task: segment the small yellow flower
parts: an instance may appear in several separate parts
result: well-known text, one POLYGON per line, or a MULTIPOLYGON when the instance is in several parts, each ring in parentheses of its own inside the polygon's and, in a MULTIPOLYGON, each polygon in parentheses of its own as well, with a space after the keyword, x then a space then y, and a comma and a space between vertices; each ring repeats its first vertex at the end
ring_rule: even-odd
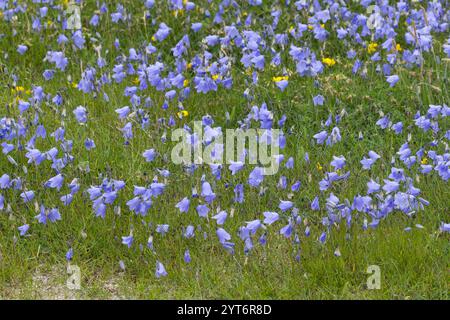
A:
POLYGON ((325 29, 325 25, 324 24, 320 24, 321 28, 324 29, 325 29))
POLYGON ((180 16, 183 15, 183 9, 178 9, 180 10, 176 10, 172 11, 172 15, 175 17, 178 17, 180 14, 180 16))
POLYGON ((212 78, 215 82, 219 77, 219 75, 218 74, 214 74, 213 76, 212 74, 212 78))
POLYGON ((183 86, 186 87, 190 86, 189 85, 189 80, 187 79, 186 78, 183 82, 183 86))
POLYGON ((313 30, 314 27, 312 25, 308 25, 308 29, 311 30, 313 30))
POLYGON ((336 63, 336 61, 332 58, 324 58, 323 57, 322 62, 325 64, 330 67, 335 65, 336 63))
POLYGON ((78 84, 74 81, 71 83, 72 88, 77 88, 78 84))
POLYGON ((156 41, 156 40, 155 36, 152 36, 151 39, 152 41, 156 41))
POLYGON ((189 114, 190 113, 186 110, 182 110, 178 112, 177 111, 177 116, 180 118, 187 117, 189 114))
POLYGON ((323 169, 323 168, 319 162, 317 162, 316 167, 318 171, 322 171, 323 169))
POLYGON ((248 15, 248 14, 245 10, 242 14, 244 17, 248 15))
POLYGON ((188 63, 187 65, 187 69, 191 69, 192 67, 192 63, 188 63))
POLYGON ((371 42, 368 47, 367 50, 369 54, 370 54, 374 53, 377 49, 378 45, 377 43, 371 42))
POLYGON ((277 77, 272 77, 272 81, 274 82, 278 82, 284 80, 288 80, 289 78, 289 76, 279 76, 277 77))
POLYGON ((428 163, 428 159, 429 158, 425 157, 421 160, 421 164, 424 165, 426 165, 428 163))
POLYGON ((290 34, 293 30, 294 32, 294 27, 292 26, 290 26, 288 31, 290 34))
POLYGON ((15 88, 11 89, 12 93, 14 93, 15 92, 20 94, 21 92, 25 91, 24 87, 22 86, 16 86, 15 88))
POLYGON ((140 80, 137 76, 135 79, 134 78, 132 82, 135 84, 139 84, 140 82, 140 80))
POLYGON ((396 44, 396 49, 399 53, 400 52, 403 50, 400 44, 396 44))
POLYGON ((52 26, 52 21, 51 20, 47 20, 47 26, 50 26, 48 27, 52 26))

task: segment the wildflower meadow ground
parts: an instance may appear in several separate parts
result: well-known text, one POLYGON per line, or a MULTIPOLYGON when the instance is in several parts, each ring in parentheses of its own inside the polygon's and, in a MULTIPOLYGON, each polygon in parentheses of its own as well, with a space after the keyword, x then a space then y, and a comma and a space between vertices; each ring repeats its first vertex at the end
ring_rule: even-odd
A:
POLYGON ((448 299, 450 210, 449 94, 450 42, 450 2, 446 0, 423 1, 249 0, 114 0, 108 1, 0 0, 0 246, 0 299, 16 298, 271 299, 448 299))

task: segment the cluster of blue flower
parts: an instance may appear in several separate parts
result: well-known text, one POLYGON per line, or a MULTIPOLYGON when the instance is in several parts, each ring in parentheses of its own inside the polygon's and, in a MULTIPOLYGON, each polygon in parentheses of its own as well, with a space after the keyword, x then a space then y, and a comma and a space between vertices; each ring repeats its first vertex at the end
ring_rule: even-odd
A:
MULTIPOLYGON (((12 105, 18 110, 0 118, 0 138, 3 155, 1 169, 7 170, 9 162, 12 167, 50 166, 54 173, 42 186, 59 194, 62 208, 55 204, 46 207, 37 190, 28 190, 39 181, 31 183, 16 173, 3 173, 0 177, 0 210, 8 210, 18 196, 27 207, 34 202, 38 213, 35 219, 19 227, 20 236, 25 237, 33 230, 33 224, 55 223, 64 218, 64 208, 84 198, 90 198, 95 216, 105 218, 109 206, 118 210, 114 203, 127 184, 123 181, 103 177, 100 185, 82 185, 72 168, 77 161, 72 147, 79 142, 69 139, 71 129, 64 124, 49 134, 41 116, 45 107, 50 106, 60 114, 67 103, 60 92, 47 92, 44 88, 71 67, 71 56, 83 51, 98 56, 96 64, 86 64, 71 86, 85 94, 109 101, 105 88, 113 88, 130 82, 122 94, 129 99, 129 105, 115 109, 126 146, 134 137, 134 130, 149 130, 155 103, 147 92, 161 92, 164 98, 160 109, 167 110, 167 117, 157 121, 167 125, 167 130, 182 127, 194 140, 193 130, 181 120, 189 114, 182 104, 193 94, 207 94, 220 88, 227 90, 234 88, 233 73, 243 67, 249 79, 243 96, 254 104, 251 87, 257 85, 260 77, 269 67, 281 70, 280 75, 271 79, 278 90, 284 91, 289 85, 290 77, 316 77, 337 63, 333 57, 322 57, 318 48, 333 38, 347 50, 346 58, 355 77, 367 78, 367 66, 375 63, 379 75, 392 87, 401 79, 394 71, 398 67, 413 69, 423 66, 427 54, 434 50, 434 37, 448 36, 450 15, 447 1, 434 1, 418 5, 408 1, 395 2, 364 0, 352 7, 344 1, 326 0, 272 1, 266 14, 254 14, 250 9, 263 6, 262 0, 235 1, 231 0, 194 2, 182 0, 164 1, 164 6, 174 17, 172 24, 158 17, 155 0, 136 1, 144 13, 144 19, 155 31, 150 39, 133 47, 122 47, 118 36, 110 47, 98 45, 97 29, 103 24, 114 24, 128 29, 133 18, 126 6, 119 4, 114 8, 106 2, 97 1, 95 13, 87 20, 83 29, 71 30, 68 25, 67 2, 50 0, 35 1, 29 6, 22 2, 0 0, 0 12, 4 31, 14 34, 16 23, 32 17, 30 32, 38 34, 50 28, 59 32, 42 59, 47 68, 42 75, 44 84, 34 85, 28 95, 17 84, 20 79, 11 71, 16 98, 12 105), (48 150, 39 150, 40 140, 50 141, 54 146, 48 150), (202 17, 202 21, 191 22, 191 11, 202 17), (175 38, 177 42, 173 47, 167 48, 168 41, 175 38), (284 67, 290 63, 296 67, 294 72, 284 67), (170 107, 177 108, 176 115, 168 111, 170 107), (285 30, 279 25, 287 23, 290 29, 285 30), (114 60, 105 57, 115 53, 114 60), (242 7, 250 8, 248 13, 242 7)), ((322 230, 317 239, 324 244, 334 225, 343 221, 351 226, 354 216, 364 214, 363 229, 374 228, 391 213, 397 211, 412 215, 429 204, 414 185, 413 167, 422 175, 436 174, 446 182, 450 177, 450 155, 446 141, 450 139, 447 119, 450 109, 446 104, 430 105, 426 114, 416 113, 413 120, 417 128, 404 128, 403 122, 392 123, 389 115, 384 115, 375 123, 383 130, 393 130, 397 136, 418 128, 432 137, 417 151, 409 147, 410 135, 392 159, 388 177, 374 177, 367 182, 367 193, 354 195, 353 199, 341 199, 330 191, 335 183, 349 179, 351 171, 344 156, 334 156, 319 184, 320 193, 308 204, 311 210, 323 213, 322 230)), ((243 241, 246 254, 253 249, 255 238, 263 246, 272 227, 276 232, 298 244, 300 233, 310 237, 311 229, 293 198, 302 185, 299 180, 290 181, 281 174, 277 188, 290 191, 289 200, 280 200, 278 207, 261 213, 261 218, 249 221, 240 227, 236 237, 243 241)), ((200 194, 194 189, 190 195, 181 195, 173 205, 175 213, 195 214, 209 222, 210 211, 218 209, 212 217, 218 242, 231 254, 236 248, 234 236, 227 231, 227 220, 233 212, 219 208, 214 189, 227 168, 220 164, 210 164, 210 182, 206 178, 207 169, 202 177, 200 194)), ((167 168, 158 168, 158 173, 148 186, 134 186, 133 197, 125 203, 129 211, 142 216, 149 215, 154 202, 164 193, 171 174, 167 168)), ((245 164, 245 150, 240 150, 244 157, 229 164, 229 173, 239 179, 232 189, 235 203, 244 203, 244 191, 253 188, 265 193, 263 168, 255 165, 247 177, 242 176, 243 170, 251 166, 245 164)), ((263 103, 254 107, 240 123, 242 128, 249 128, 257 123, 261 129, 284 128, 286 116, 275 114, 263 103)), ((341 142, 345 137, 339 126, 342 115, 329 115, 320 132, 311 134, 316 143, 328 147, 341 142)), ((90 126, 90 106, 81 105, 73 108, 71 116, 82 126, 90 126)), ((311 161, 307 152, 302 159, 275 154, 277 162, 292 171, 295 161, 311 161)), ((369 170, 382 157, 372 150, 361 159, 362 170, 369 170)), ((202 118, 203 130, 215 137, 222 128, 213 126, 215 121, 209 114, 202 118)), ((163 156, 160 150, 151 149, 141 151, 145 161, 150 163, 163 156)), ((200 229, 189 223, 182 231, 184 239, 194 238, 200 229)), ((440 58, 450 58, 450 39, 434 53, 440 58)), ((87 151, 96 152, 95 136, 81 141, 87 151)), ((30 43, 17 46, 17 52, 22 58, 30 53, 30 43)), ((122 236, 122 243, 131 249, 135 239, 131 230, 129 235, 122 236)), ((163 235, 169 232, 169 224, 154 225, 154 232, 163 235)), ((158 260, 155 273, 158 278, 167 275, 164 265, 158 260)), ((322 106, 328 98, 321 94, 313 97, 314 107, 322 106)), ((205 168, 193 164, 184 169, 189 174, 205 168)), ((287 137, 282 133, 278 140, 281 150, 285 147, 287 137)), ((184 252, 185 263, 192 261, 189 249, 184 252)), ((450 224, 442 223, 441 230, 450 233, 450 224)), ((74 251, 70 247, 65 258, 73 259, 74 251)), ((151 235, 146 247, 155 250, 151 235)), ((75 1, 75 5, 82 6, 83 1, 75 1)), ((164 143, 166 139, 166 133, 160 138, 164 143)))

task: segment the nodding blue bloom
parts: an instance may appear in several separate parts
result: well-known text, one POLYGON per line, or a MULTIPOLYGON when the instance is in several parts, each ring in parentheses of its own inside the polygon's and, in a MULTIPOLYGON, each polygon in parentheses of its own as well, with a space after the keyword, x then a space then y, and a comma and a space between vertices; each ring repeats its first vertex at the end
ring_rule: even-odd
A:
POLYGON ((0 178, 0 188, 3 189, 8 189, 10 186, 11 179, 10 178, 7 174, 3 174, 0 178))
POLYGON ((64 177, 60 174, 57 175, 49 179, 44 185, 45 187, 50 188, 55 188, 59 191, 60 190, 62 186, 64 181, 64 177))
POLYGON ((167 224, 163 224, 161 225, 157 225, 156 232, 162 234, 160 235, 164 235, 169 231, 169 227, 171 227, 167 224))
POLYGON ((127 246, 129 249, 132 245, 134 239, 132 235, 131 234, 128 236, 122 236, 122 244, 128 245, 127 246))
POLYGON ((289 224, 280 229, 280 234, 286 236, 284 237, 289 238, 291 236, 293 229, 292 225, 291 224, 290 222, 289 224))
POLYGON ((50 69, 46 69, 43 73, 44 74, 42 74, 45 80, 48 81, 52 79, 55 73, 55 70, 50 69))
POLYGON ((40 223, 45 225, 47 222, 47 220, 50 220, 51 223, 58 221, 56 220, 61 220, 61 217, 58 209, 54 208, 50 209, 46 209, 42 204, 40 208, 40 213, 36 216, 35 217, 38 221, 40 223))
POLYGON ((440 228, 440 229, 442 232, 446 232, 450 233, 450 223, 443 223, 442 221, 440 228))
POLYGON ((206 181, 202 183, 202 187, 201 196, 204 197, 205 201, 209 203, 210 203, 214 200, 216 196, 215 193, 213 193, 211 186, 207 181, 206 181))
POLYGON ((25 236, 28 231, 30 226, 28 224, 24 224, 26 225, 23 225, 19 227, 18 226, 19 233, 20 231, 20 236, 25 236))
POLYGON ((324 100, 325 100, 323 96, 319 94, 320 95, 318 95, 314 97, 313 98, 313 102, 314 106, 320 106, 318 105, 322 106, 324 104, 324 100))
POLYGON ((390 87, 394 87, 395 85, 399 80, 399 76, 397 75, 391 75, 386 78, 386 81, 389 83, 390 87))
POLYGON ((403 124, 402 122, 398 122, 394 124, 393 124, 391 128, 393 129, 396 134, 398 134, 402 133, 403 129, 403 124))
POLYGON ((177 203, 176 208, 178 208, 179 209, 181 213, 187 213, 189 209, 190 201, 187 197, 186 197, 181 200, 181 201, 177 203))
POLYGON ((281 211, 286 211, 292 208, 293 207, 293 203, 290 201, 286 201, 280 200, 280 202, 279 206, 278 206, 281 211))
POLYGON ((87 121, 87 109, 82 106, 78 106, 73 112, 75 116, 77 121, 80 123, 86 123, 87 121))
POLYGON ((184 237, 188 239, 194 237, 195 235, 195 230, 194 226, 190 225, 188 225, 183 235, 184 237))
POLYGON ((132 127, 132 123, 130 122, 128 122, 121 130, 125 139, 128 140, 132 139, 133 138, 132 127))
POLYGON ((73 33, 72 38, 74 44, 76 48, 81 49, 84 47, 85 40, 82 34, 81 30, 78 30, 73 33))
POLYGON ((369 194, 374 193, 380 191, 380 186, 381 188, 380 184, 379 184, 372 180, 370 180, 367 184, 368 188, 368 192, 367 193, 369 194))
POLYGON ((384 183, 385 183, 383 187, 381 188, 387 193, 389 193, 397 191, 399 188, 399 183, 395 181, 391 181, 386 179, 384 179, 384 183))
POLYGON ((340 157, 333 156, 333 160, 330 164, 337 170, 341 169, 345 166, 346 162, 346 160, 344 156, 338 156, 340 157))
POLYGON ((92 139, 88 138, 86 138, 85 142, 84 140, 84 145, 87 151, 88 149, 88 151, 96 147, 95 143, 92 139))
POLYGON ((230 235, 227 231, 222 228, 218 228, 216 231, 217 237, 219 238, 219 242, 223 244, 232 239, 230 235))
POLYGON ((191 25, 191 29, 195 32, 201 31, 200 30, 202 27, 202 23, 198 23, 200 22, 196 23, 192 23, 191 25))
POLYGON ((226 220, 228 215, 226 211, 220 211, 219 213, 212 217, 212 219, 215 219, 218 225, 222 225, 224 224, 226 220))
POLYGON ((289 169, 292 169, 294 165, 294 161, 293 157, 290 157, 286 162, 285 167, 289 169))
POLYGON ((160 42, 167 38, 167 37, 170 33, 172 29, 168 27, 165 23, 160 23, 159 28, 155 34, 155 38, 160 42))
POLYGON ((18 108, 20 112, 20 114, 21 114, 30 108, 31 104, 28 102, 21 100, 19 100, 18 104, 18 108))
POLYGON ((196 208, 196 210, 199 216, 202 217, 206 218, 208 214, 209 210, 209 208, 205 205, 198 205, 196 208))
POLYGON ((328 135, 327 131, 322 131, 318 133, 313 136, 316 140, 317 144, 323 144, 327 138, 328 136, 328 135))
POLYGON ((298 191, 301 186, 301 182, 300 181, 296 181, 291 187, 291 191, 295 191, 294 192, 298 191))
POLYGON ((381 118, 376 122, 376 125, 380 126, 382 129, 386 129, 390 124, 390 121, 388 116, 385 116, 381 118))
POLYGON ((142 154, 146 161, 147 162, 152 162, 155 158, 157 154, 153 148, 151 149, 149 149, 143 152, 143 154, 142 154))
POLYGON ((63 203, 66 207, 67 206, 73 201, 73 196, 72 194, 68 194, 63 196, 60 199, 63 203))
POLYGON ((319 199, 317 195, 311 203, 311 209, 316 211, 319 210, 320 210, 319 201, 319 199))
POLYGON ((327 233, 325 232, 324 232, 320 235, 319 240, 322 244, 325 243, 327 237, 327 233))
POLYGON ((255 234, 259 228, 263 227, 260 220, 258 219, 255 220, 247 222, 247 226, 245 227, 252 233, 250 234, 255 234))
POLYGON ((54 63, 57 69, 59 69, 62 71, 64 71, 68 63, 68 59, 65 57, 63 52, 49 51, 47 54, 46 59, 52 63, 54 63))
POLYGON ((67 261, 71 261, 73 258, 73 248, 69 248, 69 249, 66 254, 65 256, 67 261))
POLYGON ((184 255, 184 259, 185 263, 190 263, 191 261, 191 257, 189 249, 186 249, 184 255))
POLYGON ((15 148, 13 144, 9 144, 5 142, 4 142, 1 144, 2 148, 2 153, 6 155, 10 152, 15 149, 15 148))
POLYGON ((276 81, 275 84, 283 93, 285 89, 288 86, 289 82, 290 81, 286 80, 282 79, 284 80, 276 81))
POLYGON ((161 262, 157 261, 156 263, 156 267, 155 276, 158 278, 167 276, 168 274, 165 269, 164 265, 161 262))
POLYGON ((263 170, 262 168, 258 167, 256 167, 250 174, 248 180, 248 182, 250 185, 255 187, 260 185, 264 179, 263 170))
POLYGON ((234 196, 234 201, 238 203, 243 203, 244 201, 244 185, 242 184, 237 184, 234 189, 235 197, 234 196))
POLYGON ((244 163, 239 161, 238 162, 230 161, 229 169, 232 173, 232 175, 234 175, 239 171, 243 169, 244 165, 244 163))
POLYGON ((24 203, 25 203, 29 202, 33 200, 35 195, 34 192, 34 191, 29 190, 31 191, 26 191, 21 193, 20 196, 23 199, 24 203))
POLYGON ((25 54, 25 53, 28 49, 29 48, 25 45, 18 45, 17 50, 17 52, 21 55, 25 54))
POLYGON ((279 214, 275 212, 271 212, 268 211, 264 212, 263 213, 263 214, 265 218, 263 222, 266 224, 270 225, 275 222, 279 220, 279 214))

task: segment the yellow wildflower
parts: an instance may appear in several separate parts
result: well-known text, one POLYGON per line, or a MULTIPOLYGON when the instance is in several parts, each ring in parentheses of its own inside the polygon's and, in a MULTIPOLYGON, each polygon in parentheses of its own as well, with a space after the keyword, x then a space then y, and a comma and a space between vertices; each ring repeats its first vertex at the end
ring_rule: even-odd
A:
POLYGON ((218 74, 214 74, 213 76, 212 74, 212 78, 215 82, 219 77, 219 75, 218 74))
POLYGON ((186 117, 190 114, 189 113, 187 110, 182 110, 178 112, 177 111, 177 115, 179 118, 186 117))
POLYGON ((278 82, 283 80, 287 80, 290 78, 287 76, 279 76, 277 77, 272 77, 272 81, 274 82, 278 82))
POLYGON ((322 171, 323 168, 319 162, 317 162, 316 167, 318 171, 322 171))
POLYGON ((139 84, 140 82, 140 80, 137 76, 132 82, 135 84, 139 84))
POLYGON ((151 39, 152 41, 156 41, 156 40, 155 36, 152 36, 151 39))
POLYGON ((189 80, 187 79, 186 78, 183 82, 183 86, 185 87, 189 86, 189 80))
POLYGON ((368 47, 367 50, 369 54, 370 54, 374 53, 377 49, 378 45, 377 43, 371 42, 368 47))
POLYGON ((428 159, 429 158, 425 157, 421 160, 421 164, 424 165, 426 165, 428 163, 428 159))
POLYGON ((188 63, 187 65, 187 69, 191 69, 192 67, 192 63, 188 63))
POLYGON ((396 49, 399 53, 400 52, 403 50, 400 44, 396 44, 396 49))
POLYGON ((322 62, 325 64, 330 67, 335 65, 336 63, 336 61, 332 58, 324 58, 323 57, 322 62))

